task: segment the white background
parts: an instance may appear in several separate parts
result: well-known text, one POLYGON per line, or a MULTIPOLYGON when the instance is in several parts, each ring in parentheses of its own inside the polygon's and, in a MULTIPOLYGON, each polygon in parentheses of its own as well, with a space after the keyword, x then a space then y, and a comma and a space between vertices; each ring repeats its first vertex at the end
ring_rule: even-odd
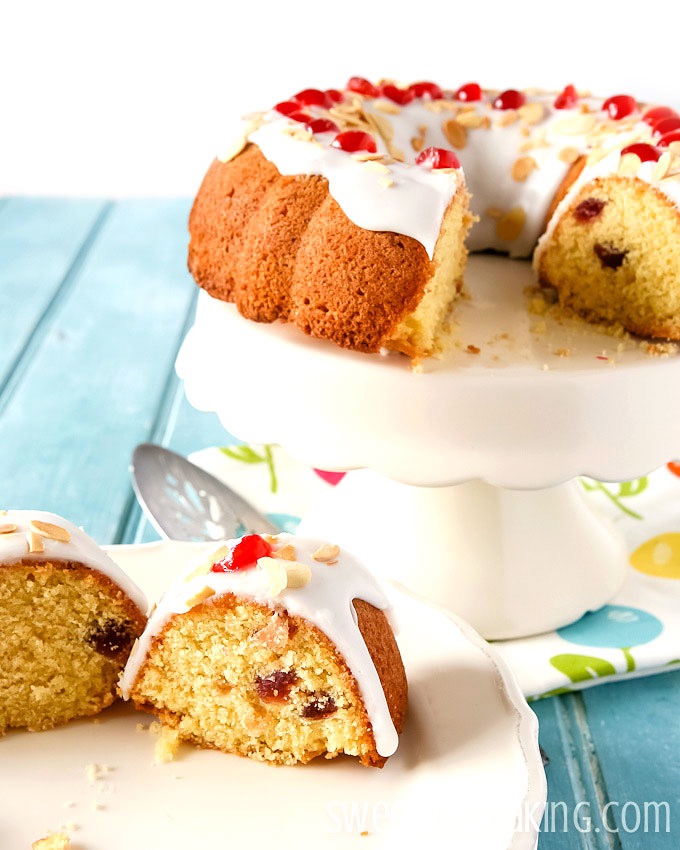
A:
POLYGON ((247 111, 265 108, 305 87, 336 87, 355 74, 375 79, 388 75, 402 80, 433 79, 450 88, 473 79, 488 87, 562 86, 570 81, 597 94, 632 93, 640 99, 680 106, 680 0, 588 1, 413 0, 407 4, 353 0, 302 0, 177 3, 121 0, 72 1, 0 0, 0 193, 141 195, 146 194, 193 195, 210 158, 226 146, 234 120, 247 111))

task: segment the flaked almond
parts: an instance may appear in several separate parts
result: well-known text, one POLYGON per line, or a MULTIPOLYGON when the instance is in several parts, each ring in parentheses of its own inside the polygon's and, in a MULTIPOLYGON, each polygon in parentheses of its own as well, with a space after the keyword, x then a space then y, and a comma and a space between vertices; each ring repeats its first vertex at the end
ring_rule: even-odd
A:
POLYGON ((531 125, 539 123, 543 118, 545 114, 544 106, 538 102, 533 102, 529 103, 526 103, 519 107, 518 112, 520 117, 526 124, 531 125))
POLYGON ((403 151, 399 148, 394 145, 390 142, 388 145, 388 150, 391 157, 396 161, 401 162, 405 162, 405 155, 403 151))
POLYGON ((426 125, 421 125, 417 128, 418 130, 417 135, 411 138, 410 142, 412 147, 416 152, 420 152, 425 146, 425 144, 427 129, 426 125))
POLYGON ((519 114, 517 110, 509 109, 501 112, 495 122, 497 126, 504 127, 509 126, 515 123, 519 120, 519 114))
POLYGON ((442 132, 451 146, 457 149, 461 149, 465 148, 467 141, 467 129, 455 118, 449 118, 442 122, 442 132))
POLYGON ((384 155, 379 152, 360 151, 355 153, 351 154, 351 158, 359 162, 366 162, 379 161, 383 159, 384 155))
POLYGON ((673 156, 670 151, 665 151, 653 167, 652 178, 655 181, 660 181, 669 173, 673 159, 673 156))
POLYGON ((559 159, 564 162, 571 164, 577 161, 581 155, 579 150, 576 147, 568 146, 561 149, 558 155, 559 159))
POLYGON ((311 555, 312 559, 318 562, 328 562, 337 558, 340 552, 340 547, 334 544, 323 544, 311 555))
POLYGON ((397 104, 391 101, 387 100, 376 100, 374 103, 374 108, 382 112, 395 115, 401 113, 401 107, 397 104))
POLYGON ((285 567, 287 578, 287 587, 294 589, 303 587, 311 581, 312 573, 310 567, 306 564, 295 561, 293 562, 286 562, 285 567))
POLYGON ((382 137, 386 144, 390 142, 394 135, 394 129, 392 124, 388 119, 383 116, 370 113, 366 115, 366 119, 369 124, 374 127, 377 133, 382 137))
POLYGON ((589 113, 579 113, 559 120, 553 126, 554 132, 566 135, 582 135, 587 134, 592 131, 595 126, 597 119, 596 115, 589 113))
POLYGON ((29 531, 26 536, 29 553, 44 553, 45 549, 43 537, 33 531, 29 531))
POLYGON ((296 558, 296 552, 295 547, 291 544, 286 544, 273 552, 274 557, 285 560, 294 561, 296 558))
POLYGON ((680 156, 680 141, 676 140, 671 142, 668 147, 670 152, 675 156, 680 156))
POLYGON ((70 532, 66 529, 58 525, 38 520, 32 520, 30 526, 33 531, 45 538, 65 543, 70 542, 71 536, 70 532))
POLYGON ((267 581, 267 591, 272 596, 277 596, 288 586, 288 580, 286 566, 289 562, 270 557, 263 557, 257 560, 257 566, 266 573, 267 581))
POLYGON ((245 134, 237 137, 226 149, 223 154, 218 156, 219 161, 226 163, 234 159, 245 147, 248 141, 245 134))
POLYGON ((364 168, 373 172, 383 174, 389 174, 389 168, 383 163, 377 160, 367 160, 364 164, 364 168))
POLYGON ((496 222, 496 232, 499 239, 510 242, 515 240, 520 236, 526 220, 526 212, 520 207, 515 207, 502 215, 496 222))
POLYGON ((5 534, 9 534, 17 531, 18 527, 15 523, 5 523, 0 525, 0 535, 5 534))
POLYGON ((491 127, 491 122, 488 116, 482 115, 476 112, 471 111, 467 112, 463 111, 457 117, 457 121, 463 126, 470 129, 487 128, 491 127))
POLYGON ((207 585, 186 600, 186 605, 191 608, 198 604, 215 595, 216 590, 207 585))
POLYGON ((511 168, 511 175, 513 179, 518 182, 524 182, 534 170, 538 169, 538 164, 534 158, 530 156, 523 156, 516 159, 511 168))
POLYGON ((630 177, 637 174, 641 165, 641 158, 634 153, 626 153, 621 158, 617 170, 617 175, 623 177, 630 177))
POLYGON ((378 183, 381 187, 386 189, 394 186, 394 179, 390 176, 386 175, 378 178, 378 183))

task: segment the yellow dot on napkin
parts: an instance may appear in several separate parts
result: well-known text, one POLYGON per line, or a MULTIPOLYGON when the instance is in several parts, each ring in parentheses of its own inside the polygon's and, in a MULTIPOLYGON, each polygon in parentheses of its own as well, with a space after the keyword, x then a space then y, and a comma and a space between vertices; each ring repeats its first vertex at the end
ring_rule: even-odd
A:
POLYGON ((680 533, 672 532, 659 535, 648 540, 639 546, 630 556, 630 563, 637 570, 645 574, 657 577, 680 580, 680 533))

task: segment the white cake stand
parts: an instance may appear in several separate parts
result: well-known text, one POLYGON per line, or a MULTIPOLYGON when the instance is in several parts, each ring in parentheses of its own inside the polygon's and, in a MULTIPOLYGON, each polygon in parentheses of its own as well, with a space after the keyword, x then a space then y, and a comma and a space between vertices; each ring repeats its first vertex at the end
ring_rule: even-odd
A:
POLYGON ((615 482, 643 475, 675 455, 680 439, 680 357, 650 355, 638 341, 617 339, 579 321, 528 312, 526 288, 534 283, 529 263, 480 254, 470 259, 466 279, 471 297, 455 306, 456 344, 445 359, 428 361, 419 374, 402 355, 362 355, 311 339, 289 325, 261 325, 243 319, 232 306, 201 295, 195 324, 186 338, 176 365, 190 403, 200 410, 215 411, 231 434, 250 442, 277 443, 318 469, 362 469, 345 478, 303 522, 304 533, 333 538, 363 556, 377 574, 396 580, 462 616, 487 638, 509 638, 537 633, 564 625, 609 601, 622 585, 627 560, 618 530, 586 504, 577 475, 615 482))

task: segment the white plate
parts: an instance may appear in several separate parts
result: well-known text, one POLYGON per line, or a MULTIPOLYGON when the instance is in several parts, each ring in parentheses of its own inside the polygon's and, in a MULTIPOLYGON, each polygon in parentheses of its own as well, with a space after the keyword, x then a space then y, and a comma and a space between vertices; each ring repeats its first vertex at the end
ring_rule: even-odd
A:
MULTIPOLYGON (((273 767, 232 756, 183 745, 172 763, 154 764, 154 737, 135 728, 150 719, 119 703, 95 720, 81 721, 43 733, 10 732, 0 743, 2 802, 0 809, 0 846, 5 850, 27 850, 32 841, 69 822, 79 827, 72 835, 76 850, 130 850, 245 847, 261 850, 361 847, 443 846, 487 850, 529 850, 536 846, 536 830, 546 799, 545 778, 537 742, 537 724, 506 665, 469 627, 394 587, 391 596, 410 687, 409 715, 399 749, 383 770, 366 769, 348 757, 301 767, 273 767), (88 779, 86 766, 96 764, 110 767, 100 780, 88 779)), ((160 543, 108 548, 115 559, 153 597, 203 544, 160 543)))

